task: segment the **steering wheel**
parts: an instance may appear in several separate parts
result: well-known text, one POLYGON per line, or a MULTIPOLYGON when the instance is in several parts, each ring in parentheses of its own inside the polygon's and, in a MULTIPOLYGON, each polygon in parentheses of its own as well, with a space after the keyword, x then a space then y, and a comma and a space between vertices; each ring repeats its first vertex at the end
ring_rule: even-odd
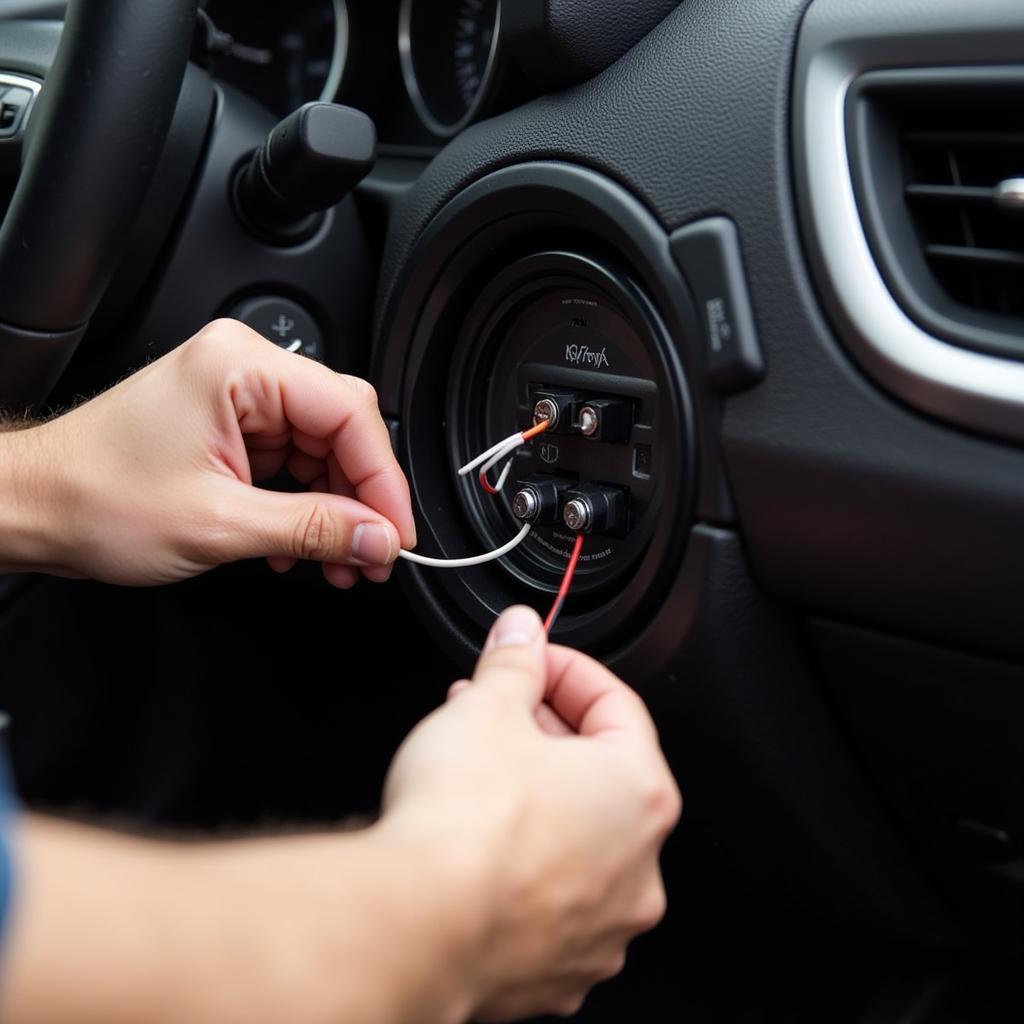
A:
MULTIPOLYGON (((33 408, 45 399, 82 338, 123 252, 133 224, 155 173, 179 95, 192 39, 197 0, 74 0, 70 3, 59 47, 29 126, 22 171, 0 232, 0 375, 3 404, 16 409, 33 408)), ((0 71, 22 71, 28 58, 14 38, 0 55, 0 71)))

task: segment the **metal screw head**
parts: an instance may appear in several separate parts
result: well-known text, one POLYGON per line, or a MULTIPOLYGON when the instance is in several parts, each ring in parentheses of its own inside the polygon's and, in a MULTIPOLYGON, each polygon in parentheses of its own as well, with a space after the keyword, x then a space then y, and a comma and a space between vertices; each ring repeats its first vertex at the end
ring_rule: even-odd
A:
POLYGON ((540 509, 540 502, 536 492, 531 488, 527 487, 517 491, 512 500, 512 510, 516 518, 522 521, 530 522, 535 519, 540 509))
POLYGON ((576 532, 586 531, 590 527, 593 516, 593 509, 590 502, 583 498, 575 498, 567 502, 563 510, 563 521, 568 528, 576 532))
POLYGON ((599 417, 597 412, 592 406, 586 405, 580 410, 579 417, 579 423, 582 434, 589 437, 593 435, 597 430, 599 426, 599 417))
POLYGON ((1017 177, 1004 180, 998 183, 993 190, 993 196, 995 203, 1005 209, 1010 209, 1018 211, 1024 211, 1024 177, 1017 177))
POLYGON ((559 412, 557 404, 552 399, 541 399, 535 404, 533 412, 533 421, 535 425, 547 420, 549 425, 549 429, 554 428, 557 424, 559 416, 559 412))

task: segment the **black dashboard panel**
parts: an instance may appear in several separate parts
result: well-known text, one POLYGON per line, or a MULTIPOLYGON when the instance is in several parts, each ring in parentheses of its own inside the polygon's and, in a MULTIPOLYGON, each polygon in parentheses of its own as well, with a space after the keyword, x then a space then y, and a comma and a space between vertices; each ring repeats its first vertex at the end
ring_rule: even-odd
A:
MULTIPOLYGON (((447 145, 396 209, 384 258, 378 331, 386 339, 390 313, 401 298, 402 269, 439 212, 468 186, 503 168, 533 160, 583 164, 622 184, 651 209, 667 232, 714 212, 729 216, 737 224, 767 374, 760 384, 721 402, 721 443, 735 513, 718 521, 738 530, 761 592, 783 606, 938 644, 1021 660, 1024 650, 1019 612, 1024 605, 1024 452, 1014 445, 977 436, 913 411, 872 383, 852 360, 826 318, 805 256, 793 183, 789 104, 794 59, 805 0, 775 0, 757 5, 688 0, 625 57, 591 81, 478 125, 447 145)), ((693 641, 682 583, 646 632, 683 660, 693 641)), ((764 688, 782 685, 751 642, 747 670, 764 688)), ((775 754, 818 765, 811 750, 768 753, 777 736, 750 740, 771 763, 775 754)), ((385 387, 380 394, 390 414, 402 415, 399 395, 385 387)), ((726 616, 706 629, 731 634, 736 624, 726 616)), ((907 2, 904 21, 912 28, 916 5, 907 2)), ((718 717, 702 726, 716 731, 724 722, 718 717)), ((686 677, 677 677, 682 702, 686 677)), ((719 681, 718 668, 702 667, 719 681)))
MULTIPOLYGON (((673 891, 691 893, 713 877, 742 915, 756 904, 769 940, 796 906, 813 947, 829 922, 871 938, 884 934, 923 948, 963 943, 946 910, 974 931, 979 903, 963 880, 980 864, 947 848, 963 837, 959 817, 1006 844, 1005 859, 968 877, 1011 889, 1021 848, 1020 682, 1024 635, 1018 624, 1024 601, 1024 450, 933 418, 878 386, 843 344, 843 326, 811 270, 796 175, 792 96, 801 26, 808 23, 809 0, 686 0, 623 57, 590 80, 502 113, 530 93, 510 70, 474 123, 447 140, 421 123, 402 77, 399 0, 347 0, 349 46, 335 97, 373 115, 387 160, 357 198, 334 211, 331 247, 257 252, 232 213, 222 181, 273 123, 274 115, 223 85, 209 155, 194 183, 193 205, 164 268, 166 290, 148 299, 134 355, 144 358, 257 287, 304 299, 340 341, 327 361, 360 372, 368 365, 369 311, 377 254, 384 243, 376 320, 376 366, 401 365, 375 382, 399 442, 410 407, 400 382, 409 365, 386 351, 412 263, 460 202, 532 173, 574 178, 622 199, 591 215, 588 225, 549 218, 543 226, 550 250, 595 240, 600 220, 631 204, 654 240, 645 255, 619 240, 611 256, 633 274, 651 252, 664 257, 673 284, 645 288, 677 318, 669 328, 693 393, 698 495, 669 526, 668 583, 652 590, 645 617, 608 657, 644 691, 686 792, 685 835, 670 856, 673 891), (669 256, 669 233, 712 217, 735 223, 766 375, 735 395, 718 392, 695 338, 694 297, 669 256), (197 279, 205 258, 217 268, 197 279)), ((463 662, 476 653, 457 604, 430 606, 403 571, 410 599, 400 612, 426 618, 432 652, 441 637, 463 662)), ((913 26, 923 0, 851 0, 846 7, 873 17, 884 7, 913 26)), ((535 219, 544 196, 535 181, 516 194, 517 215, 535 219)), ((715 904, 706 916, 725 950, 732 950, 736 929, 715 904)), ((306 599, 324 615, 329 597, 312 589, 306 599)), ((489 274, 486 252, 471 273, 489 274)), ((429 460, 410 474, 435 472, 429 460)))
POLYGON ((381 280, 385 299, 424 224, 462 187, 495 168, 526 159, 566 159, 597 168, 634 191, 670 231, 716 208, 734 218, 743 244, 753 305, 768 369, 762 384, 724 403, 723 440, 736 510, 760 581, 773 592, 808 607, 920 636, 1018 655, 1024 654, 1016 610, 1024 605, 1024 534, 1017 528, 1024 505, 1024 454, 1016 447, 981 439, 912 413, 869 383, 839 345, 822 312, 804 257, 792 187, 786 99, 791 69, 777 54, 793 55, 804 0, 780 0, 755 6, 692 0, 673 13, 623 60, 588 83, 481 124, 445 148, 397 213, 381 280))

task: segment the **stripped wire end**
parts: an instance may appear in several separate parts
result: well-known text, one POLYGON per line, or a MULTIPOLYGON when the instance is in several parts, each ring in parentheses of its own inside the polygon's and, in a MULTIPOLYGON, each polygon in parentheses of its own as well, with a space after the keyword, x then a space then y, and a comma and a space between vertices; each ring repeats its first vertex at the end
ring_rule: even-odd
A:
POLYGON ((512 457, 516 449, 542 433, 550 427, 549 420, 544 420, 528 429, 513 435, 500 442, 459 470, 459 476, 464 475, 482 463, 478 477, 481 486, 486 493, 493 495, 500 493, 508 477, 512 464, 512 457), (495 484, 491 484, 488 478, 489 472, 503 460, 507 460, 495 484))

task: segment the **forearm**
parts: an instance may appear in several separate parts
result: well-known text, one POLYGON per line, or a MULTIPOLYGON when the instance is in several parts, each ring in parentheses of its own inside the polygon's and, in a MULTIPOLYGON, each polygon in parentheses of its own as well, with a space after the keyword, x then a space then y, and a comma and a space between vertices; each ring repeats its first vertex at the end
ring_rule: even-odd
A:
POLYGON ((336 1021, 393 1024, 459 1021, 472 1008, 461 966, 469 932, 456 918, 465 902, 446 887, 452 878, 420 861, 421 878, 405 850, 377 828, 344 835, 192 845, 156 843, 28 817, 18 831, 18 891, 0 981, 0 1018, 9 1024, 71 1024, 136 1022, 201 1024, 245 1019, 246 1024, 336 1021))
POLYGON ((54 430, 48 424, 12 430, 13 423, 0 424, 0 571, 21 571, 51 568, 57 561, 56 551, 60 544, 59 521, 61 514, 67 511, 68 497, 62 484, 64 473, 54 430))

